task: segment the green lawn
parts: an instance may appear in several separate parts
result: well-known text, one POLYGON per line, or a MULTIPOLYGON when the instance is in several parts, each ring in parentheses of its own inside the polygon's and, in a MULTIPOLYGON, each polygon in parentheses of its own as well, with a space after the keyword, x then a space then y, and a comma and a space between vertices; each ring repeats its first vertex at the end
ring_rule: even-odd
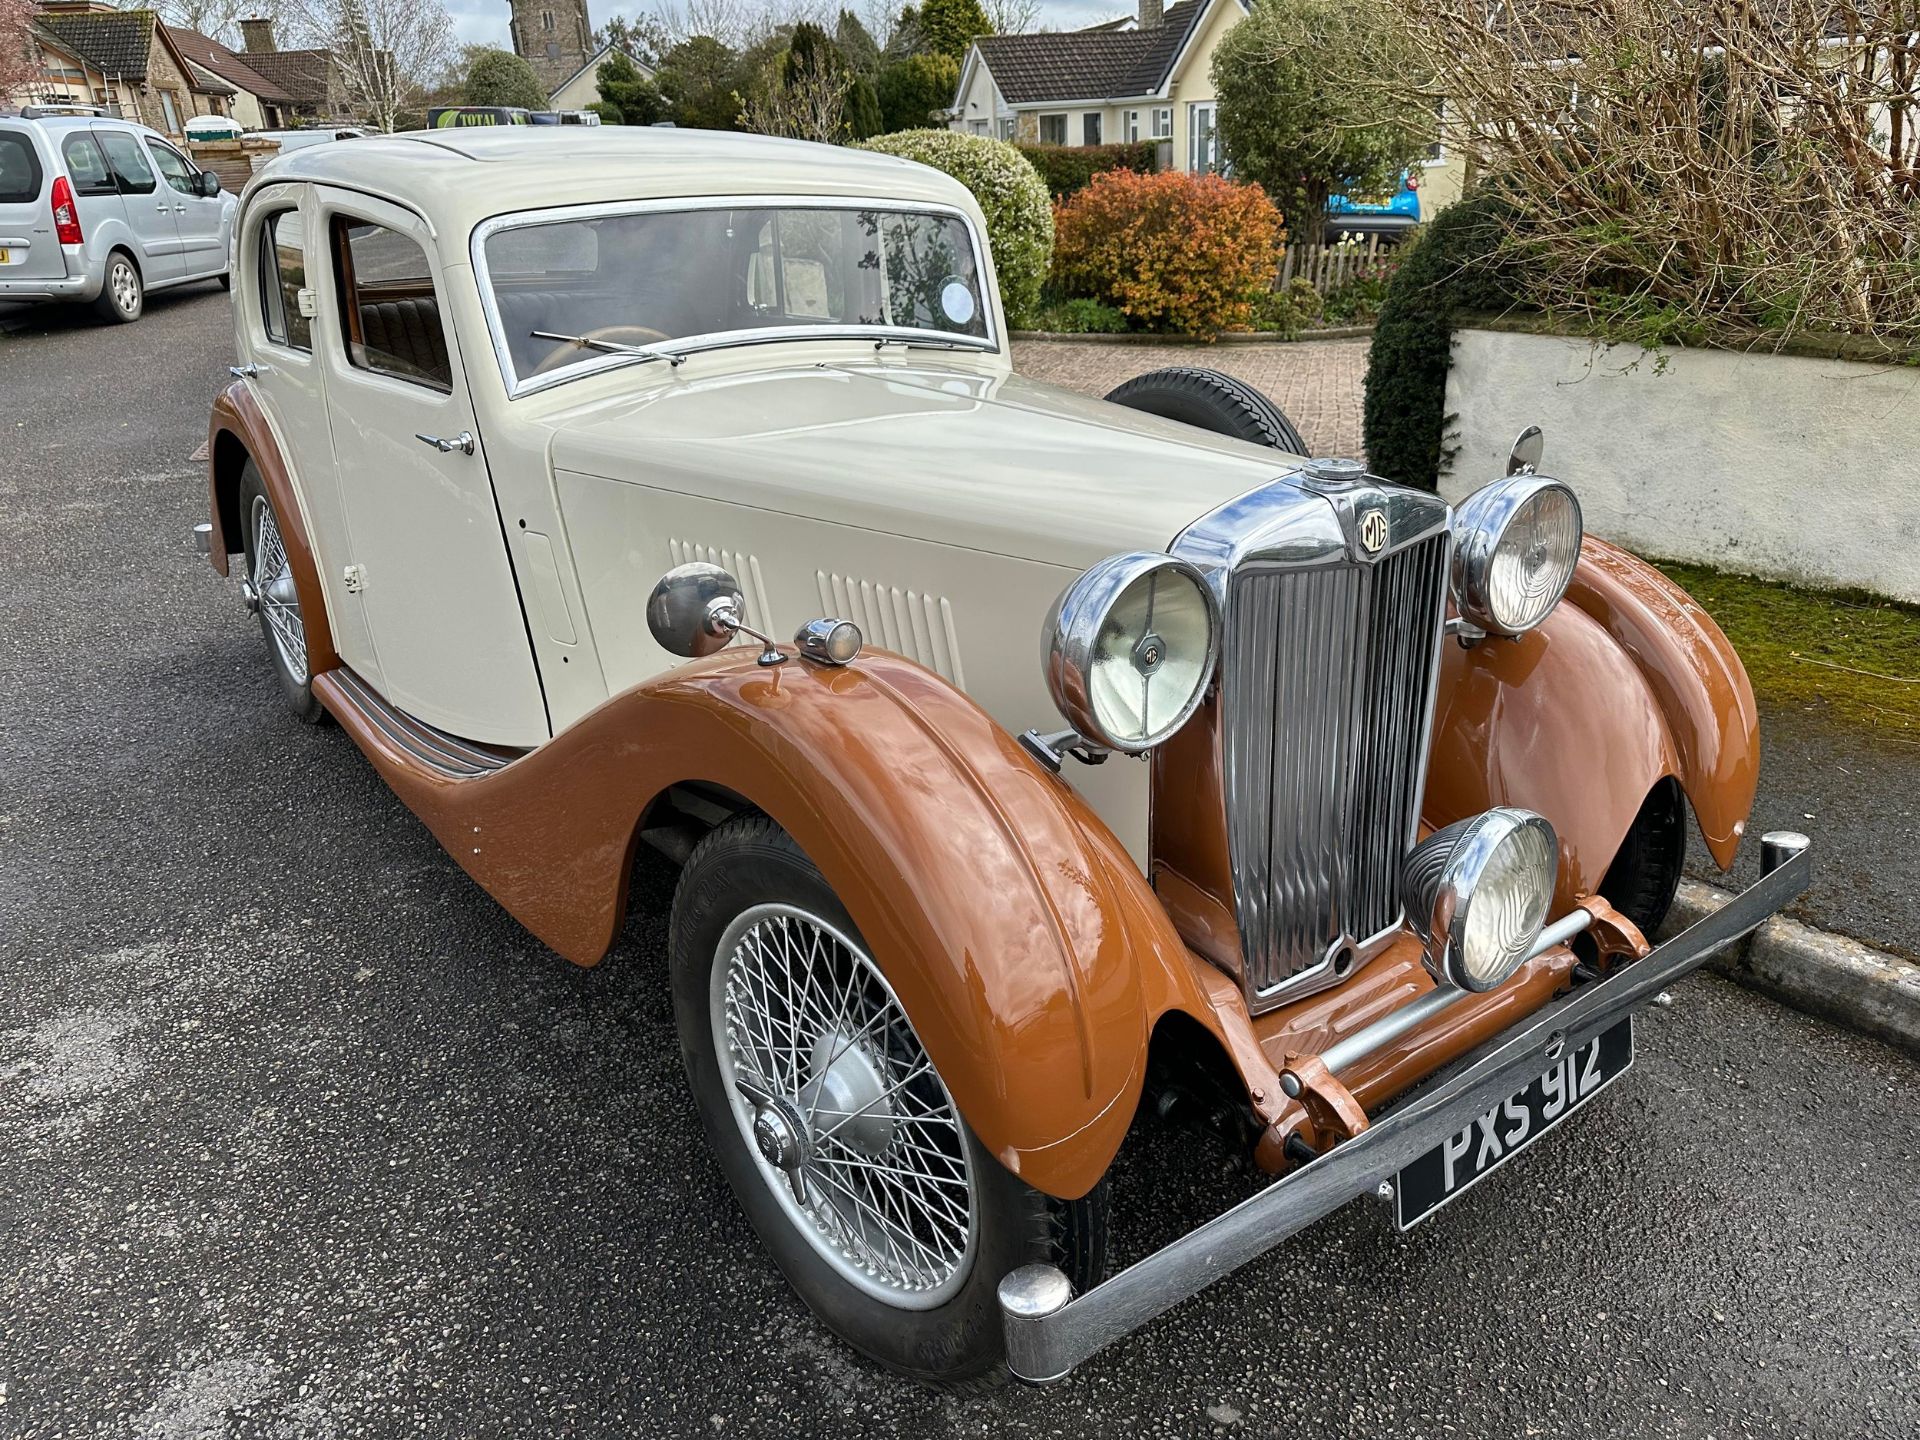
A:
POLYGON ((1694 596, 1725 630, 1744 660, 1760 701, 1774 705, 1824 708, 1836 719, 1909 743, 1920 743, 1920 608, 1862 593, 1816 591, 1725 573, 1695 565, 1655 561, 1665 573, 1694 596))

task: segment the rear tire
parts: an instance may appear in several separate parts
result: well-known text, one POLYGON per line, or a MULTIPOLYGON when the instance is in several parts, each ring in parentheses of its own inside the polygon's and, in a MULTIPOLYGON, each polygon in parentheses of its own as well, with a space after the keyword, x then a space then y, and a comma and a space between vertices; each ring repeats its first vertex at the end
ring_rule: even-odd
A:
POLYGON ((1196 367, 1172 367, 1153 371, 1125 382, 1105 395, 1108 401, 1218 434, 1302 456, 1309 455, 1304 439, 1277 405, 1251 385, 1218 371, 1196 367))
POLYGON ((126 251, 115 249, 108 255, 101 293, 93 303, 95 314, 107 322, 126 324, 136 322, 144 311, 144 285, 138 266, 126 251))
POLYGON ((313 693, 301 602, 286 550, 280 519, 251 458, 245 463, 238 489, 238 514, 242 528, 250 606, 255 609, 275 672, 290 709, 302 723, 317 724, 325 717, 324 709, 313 693))
POLYGON ((672 999, 687 1073, 705 1130, 736 1199, 782 1272, 809 1308, 846 1342, 884 1367, 931 1385, 962 1388, 998 1378, 1005 1349, 996 1289, 1003 1276, 1034 1260, 1060 1265, 1078 1291, 1097 1282, 1105 1265, 1107 1182, 1075 1202, 1055 1200, 1029 1187, 1000 1165, 960 1117, 899 1004, 824 877, 787 834, 765 817, 749 813, 723 824, 700 842, 681 875, 673 906, 670 943, 672 999))

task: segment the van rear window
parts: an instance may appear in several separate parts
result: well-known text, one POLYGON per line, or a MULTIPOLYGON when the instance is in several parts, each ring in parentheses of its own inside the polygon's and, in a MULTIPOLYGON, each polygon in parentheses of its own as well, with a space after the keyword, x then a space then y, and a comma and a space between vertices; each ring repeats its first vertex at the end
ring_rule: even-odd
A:
POLYGON ((73 132, 63 142, 63 155, 70 180, 77 194, 83 196, 111 195, 116 193, 116 183, 98 146, 91 135, 73 132))
POLYGON ((42 171, 36 151, 29 137, 21 132, 0 130, 0 203, 9 204, 30 203, 38 198, 42 179, 42 171))

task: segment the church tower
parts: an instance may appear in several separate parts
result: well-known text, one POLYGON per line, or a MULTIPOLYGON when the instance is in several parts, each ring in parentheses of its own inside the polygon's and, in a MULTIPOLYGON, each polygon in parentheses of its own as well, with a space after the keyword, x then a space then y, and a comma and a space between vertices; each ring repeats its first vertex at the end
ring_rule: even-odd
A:
POLYGON ((514 52, 528 61, 550 94, 585 65, 592 52, 592 34, 586 0, 509 0, 512 11, 510 30, 514 52))

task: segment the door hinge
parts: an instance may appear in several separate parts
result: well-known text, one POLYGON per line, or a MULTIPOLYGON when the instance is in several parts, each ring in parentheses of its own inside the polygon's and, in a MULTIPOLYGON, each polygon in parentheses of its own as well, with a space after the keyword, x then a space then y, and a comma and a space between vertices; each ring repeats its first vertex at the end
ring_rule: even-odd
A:
POLYGON ((344 567, 343 576, 345 588, 348 593, 360 593, 364 588, 365 579, 364 566, 357 564, 349 564, 344 567))

